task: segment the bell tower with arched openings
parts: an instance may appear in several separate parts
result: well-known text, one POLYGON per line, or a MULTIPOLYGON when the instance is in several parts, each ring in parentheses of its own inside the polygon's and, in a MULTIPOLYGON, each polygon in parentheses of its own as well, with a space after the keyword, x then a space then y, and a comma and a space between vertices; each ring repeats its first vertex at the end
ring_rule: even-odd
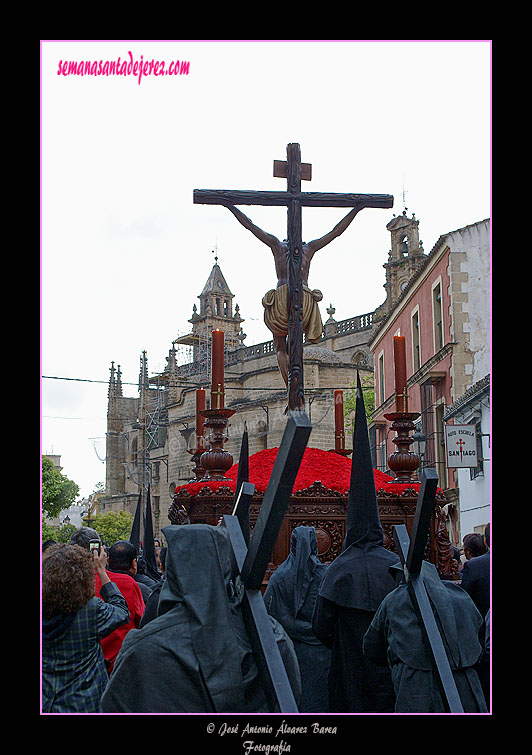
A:
POLYGON ((233 310, 234 295, 230 290, 218 262, 219 257, 215 256, 215 263, 199 297, 200 303, 200 309, 194 304, 192 316, 188 322, 192 325, 192 333, 176 338, 174 343, 193 347, 192 362, 203 362, 208 375, 208 369, 210 356, 212 331, 216 329, 224 331, 225 336, 224 340, 226 352, 237 349, 245 337, 241 327, 244 320, 240 315, 238 303, 233 310))
POLYGON ((419 222, 413 213, 411 218, 407 217, 406 207, 401 215, 393 218, 386 226, 391 235, 391 248, 389 252, 388 261, 383 266, 386 271, 386 282, 384 286, 386 293, 386 300, 381 307, 388 313, 394 304, 417 271, 425 262, 426 256, 419 238, 419 222))

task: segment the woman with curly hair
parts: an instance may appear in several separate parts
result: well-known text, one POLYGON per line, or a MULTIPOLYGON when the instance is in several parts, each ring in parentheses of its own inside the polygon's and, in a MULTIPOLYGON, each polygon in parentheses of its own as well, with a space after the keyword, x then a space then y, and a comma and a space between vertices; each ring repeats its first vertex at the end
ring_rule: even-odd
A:
POLYGON ((126 601, 115 584, 111 582, 105 570, 106 554, 102 545, 100 554, 86 550, 77 545, 58 544, 50 547, 43 553, 42 568, 42 689, 43 713, 86 713, 101 712, 100 703, 108 678, 100 641, 118 627, 129 621, 129 611, 126 601), (102 582, 101 599, 95 596, 95 568, 102 582))

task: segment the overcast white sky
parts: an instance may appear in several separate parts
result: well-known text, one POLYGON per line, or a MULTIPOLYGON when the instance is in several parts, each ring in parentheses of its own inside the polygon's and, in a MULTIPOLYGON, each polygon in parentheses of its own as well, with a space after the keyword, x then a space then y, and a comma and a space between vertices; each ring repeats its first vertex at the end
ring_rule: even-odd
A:
MULTIPOLYGON (((345 233, 314 257, 308 284, 323 291, 322 316, 332 302, 337 320, 372 311, 384 300, 385 264, 391 240, 385 224, 403 209, 403 187, 409 215, 415 213, 426 253, 442 234, 490 217, 491 177, 491 41, 189 41, 42 41, 41 45, 41 320, 42 452, 60 454, 63 473, 79 484, 81 496, 88 496, 97 482, 104 480, 107 385, 111 361, 121 365, 125 396, 135 394, 141 350, 147 350, 149 373, 162 372, 173 339, 189 330, 188 319, 213 265, 215 247, 222 270, 240 308, 247 346, 271 339, 262 319, 261 296, 276 283, 270 250, 243 228, 225 207, 192 204, 193 189, 285 190, 286 180, 273 177, 273 159, 285 160, 287 143, 299 142, 303 161, 312 163, 312 180, 302 190, 394 194, 393 210, 363 209, 345 233), (189 61, 189 75, 105 76, 58 75, 61 61, 125 61, 189 61)), ((303 239, 308 241, 329 231, 346 213, 343 209, 303 208, 303 239)), ((285 208, 241 207, 259 226, 281 238, 287 237, 285 208)))

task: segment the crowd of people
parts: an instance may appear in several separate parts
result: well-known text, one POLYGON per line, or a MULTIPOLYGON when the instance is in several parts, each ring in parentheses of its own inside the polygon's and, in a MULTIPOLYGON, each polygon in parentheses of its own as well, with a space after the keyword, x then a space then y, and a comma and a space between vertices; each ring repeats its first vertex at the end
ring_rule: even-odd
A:
MULTIPOLYGON (((82 526, 66 544, 44 542, 42 557, 42 709, 44 713, 129 713, 268 712, 267 701, 242 614, 243 586, 232 578, 230 541, 224 525, 187 524, 164 527, 166 547, 156 546, 158 580, 143 574, 142 556, 131 542, 121 540, 107 549, 96 531, 82 526)), ((341 554, 328 566, 319 561, 315 527, 298 526, 293 530, 289 557, 272 573, 263 596, 273 631, 300 713, 433 713, 446 711, 444 696, 398 558, 365 530, 362 540, 352 527, 341 554)), ((484 537, 466 535, 463 540, 464 561, 460 583, 442 581, 431 563, 424 562, 423 578, 445 643, 452 672, 466 713, 488 712, 490 695, 490 537, 488 524, 484 537)))

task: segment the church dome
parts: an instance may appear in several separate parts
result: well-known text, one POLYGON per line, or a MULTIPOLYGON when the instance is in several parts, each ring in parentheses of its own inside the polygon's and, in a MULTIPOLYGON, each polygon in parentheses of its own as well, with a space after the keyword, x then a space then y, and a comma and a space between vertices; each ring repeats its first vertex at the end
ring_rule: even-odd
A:
POLYGON ((303 356, 304 361, 307 360, 313 360, 329 364, 342 364, 352 366, 352 364, 344 359, 337 353, 327 348, 312 344, 304 345, 303 356))

